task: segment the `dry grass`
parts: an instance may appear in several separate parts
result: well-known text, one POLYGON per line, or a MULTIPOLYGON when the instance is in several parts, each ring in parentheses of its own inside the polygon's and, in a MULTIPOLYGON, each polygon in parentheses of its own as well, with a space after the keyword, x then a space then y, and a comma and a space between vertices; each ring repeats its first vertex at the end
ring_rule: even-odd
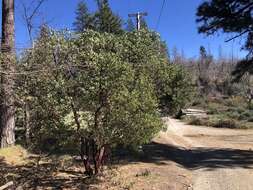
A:
POLYGON ((9 148, 0 149, 0 158, 3 158, 6 163, 14 166, 23 165, 28 163, 28 153, 23 147, 18 145, 18 146, 9 147, 9 148))
POLYGON ((160 189, 173 190, 171 189, 186 190, 191 179, 190 174, 187 170, 177 166, 174 162, 167 160, 160 161, 152 163, 141 160, 130 161, 126 160, 121 160, 117 165, 112 165, 110 169, 105 167, 101 175, 100 175, 95 178, 88 178, 84 174, 84 168, 80 162, 67 155, 59 156, 41 157, 39 164, 36 161, 39 156, 30 154, 21 146, 16 146, 9 148, 0 150, 0 157, 2 160, 2 164, 0 168, 0 173, 5 174, 0 177, 0 185, 13 180, 18 187, 22 187, 24 189, 34 189, 43 190, 60 188, 66 190, 84 189, 91 190, 149 190, 160 189))

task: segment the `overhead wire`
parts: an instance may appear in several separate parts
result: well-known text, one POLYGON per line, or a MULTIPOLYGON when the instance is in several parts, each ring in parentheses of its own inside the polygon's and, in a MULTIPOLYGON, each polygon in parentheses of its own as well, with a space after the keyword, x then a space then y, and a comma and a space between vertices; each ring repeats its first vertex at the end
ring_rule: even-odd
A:
POLYGON ((156 25, 155 30, 158 30, 160 23, 162 15, 166 2, 166 0, 163 0, 159 15, 156 25))

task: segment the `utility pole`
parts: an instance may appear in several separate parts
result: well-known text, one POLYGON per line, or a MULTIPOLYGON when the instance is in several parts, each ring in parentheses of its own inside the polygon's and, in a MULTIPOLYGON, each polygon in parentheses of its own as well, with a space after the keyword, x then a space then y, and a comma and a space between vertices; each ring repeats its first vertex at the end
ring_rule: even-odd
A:
POLYGON ((1 137, 0 135, 1 143, 1 148, 8 147, 14 145, 15 141, 15 117, 14 94, 14 83, 15 61, 14 36, 14 0, 2 0, 2 32, 1 47, 1 51, 3 59, 1 61, 1 70, 6 71, 1 76, 1 88, 0 121, 0 125, 1 137))
POLYGON ((142 13, 140 12, 136 13, 127 15, 130 17, 135 17, 136 19, 136 25, 137 31, 139 31, 141 27, 141 17, 146 16, 149 14, 145 12, 142 13))

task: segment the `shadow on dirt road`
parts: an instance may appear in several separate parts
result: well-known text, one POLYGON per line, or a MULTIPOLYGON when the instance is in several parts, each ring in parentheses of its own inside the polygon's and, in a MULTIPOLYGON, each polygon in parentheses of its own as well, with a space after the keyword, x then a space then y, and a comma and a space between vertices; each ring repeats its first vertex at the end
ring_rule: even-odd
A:
POLYGON ((186 149, 165 144, 161 144, 154 142, 144 146, 143 149, 145 157, 141 160, 144 162, 150 162, 158 164, 164 164, 165 161, 173 161, 179 164, 184 167, 192 170, 199 169, 203 169, 210 170, 218 168, 244 168, 253 169, 253 151, 249 150, 226 149, 200 148, 195 148, 191 150, 186 149))

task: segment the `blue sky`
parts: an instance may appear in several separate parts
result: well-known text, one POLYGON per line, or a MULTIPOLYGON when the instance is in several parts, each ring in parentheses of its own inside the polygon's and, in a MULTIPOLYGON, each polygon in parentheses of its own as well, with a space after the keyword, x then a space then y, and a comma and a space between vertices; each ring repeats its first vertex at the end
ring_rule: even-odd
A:
MULTIPOLYGON (((183 51, 186 57, 194 57, 198 56, 199 48, 201 44, 208 48, 216 57, 218 54, 219 47, 222 47, 223 53, 229 56, 233 48, 235 57, 237 54, 240 58, 244 53, 239 51, 242 41, 238 40, 234 42, 227 43, 223 42, 230 36, 225 36, 221 34, 210 37, 207 37, 202 34, 198 34, 197 29, 197 25, 195 22, 196 17, 195 15, 197 6, 203 1, 201 0, 166 0, 166 2, 159 25, 158 31, 166 42, 170 50, 174 47, 177 47, 178 51, 183 51)), ((75 17, 75 10, 79 0, 47 0, 41 9, 39 15, 40 21, 36 21, 38 25, 42 20, 49 22, 50 26, 57 29, 66 28, 71 28, 75 17)), ((148 12, 146 19, 151 29, 155 29, 156 27, 163 0, 110 0, 113 11, 126 20, 128 13, 134 13, 140 11, 148 12)), ((27 47, 28 42, 28 37, 22 16, 22 7, 19 0, 16 0, 16 40, 17 48, 27 47)), ((86 0, 86 2, 91 11, 94 11, 96 7, 94 0, 86 0)), ((29 4, 32 0, 21 0, 23 1, 29 4)))

